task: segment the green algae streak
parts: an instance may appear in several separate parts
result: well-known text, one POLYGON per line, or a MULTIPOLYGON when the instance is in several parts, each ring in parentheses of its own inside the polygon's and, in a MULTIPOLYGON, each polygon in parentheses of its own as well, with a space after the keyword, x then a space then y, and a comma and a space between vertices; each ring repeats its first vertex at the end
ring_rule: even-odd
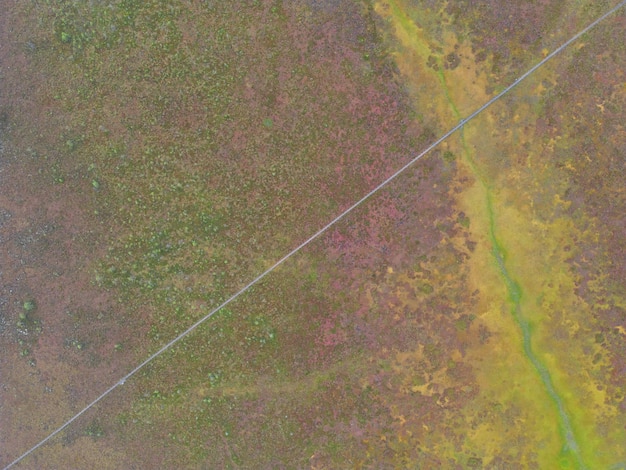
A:
MULTIPOLYGON (((588 468, 582 457, 579 445, 566 407, 554 384, 548 369, 533 351, 531 326, 524 317, 521 304, 523 293, 521 286, 510 273, 506 263, 506 249, 498 238, 496 219, 493 200, 494 186, 477 164, 467 143, 461 128, 460 139, 464 160, 474 176, 480 183, 484 196, 485 205, 484 209, 488 222, 488 239, 491 245, 491 253, 499 276, 506 288, 511 314, 521 333, 524 354, 538 375, 556 410, 561 437, 564 443, 559 464, 566 468, 570 462, 580 469, 588 468)), ((431 50, 424 37, 423 33, 394 1, 389 1, 391 15, 410 38, 412 48, 424 63, 432 60, 431 50)), ((436 66, 431 68, 436 75, 440 86, 455 119, 460 122, 463 117, 447 85, 441 55, 435 54, 436 66)))

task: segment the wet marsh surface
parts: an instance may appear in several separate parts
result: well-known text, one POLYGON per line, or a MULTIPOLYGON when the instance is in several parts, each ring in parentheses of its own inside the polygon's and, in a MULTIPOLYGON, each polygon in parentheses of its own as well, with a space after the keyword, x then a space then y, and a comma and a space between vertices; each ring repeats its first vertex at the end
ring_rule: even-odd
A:
MULTIPOLYGON (((615 3, 550 1, 492 5, 488 2, 334 1, 11 1, 0 5, 0 461, 5 466, 36 444, 154 352, 235 293, 615 3)), ((618 468, 626 464, 626 267, 624 167, 626 162, 624 12, 623 8, 538 71, 264 279, 132 377, 15 468, 441 468, 618 468)))

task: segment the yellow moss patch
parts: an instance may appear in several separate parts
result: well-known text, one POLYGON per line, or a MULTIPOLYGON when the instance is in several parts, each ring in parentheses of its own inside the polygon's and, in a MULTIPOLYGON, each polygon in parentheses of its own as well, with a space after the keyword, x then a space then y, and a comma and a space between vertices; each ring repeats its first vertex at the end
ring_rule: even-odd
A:
MULTIPOLYGON (((497 104, 478 120, 465 126, 461 139, 447 141, 447 148, 464 158, 458 174, 462 191, 457 197, 459 210, 469 218, 471 238, 477 244, 468 262, 468 289, 480 291, 479 301, 473 313, 493 334, 485 345, 473 345, 465 358, 474 368, 481 392, 472 407, 480 408, 495 400, 503 407, 515 407, 517 417, 511 423, 497 416, 468 428, 467 445, 492 455, 515 438, 529 452, 537 453, 537 460, 544 468, 588 466, 602 468, 626 456, 618 443, 626 441, 622 424, 610 420, 616 413, 606 402, 606 392, 598 386, 607 378, 606 364, 595 356, 603 348, 590 342, 595 328, 591 309, 575 293, 576 280, 568 264, 570 254, 563 247, 575 248, 577 239, 597 237, 592 231, 581 233, 577 227, 594 225, 591 220, 582 225, 559 215, 570 207, 560 191, 567 186, 568 172, 575 171, 566 161, 563 172, 556 173, 544 154, 569 145, 558 136, 546 143, 535 140, 534 121, 541 108, 540 101, 532 98, 546 93, 548 84, 558 82, 549 68, 544 68, 523 91, 529 98, 516 100, 512 111, 510 102, 497 104), (581 453, 560 454, 570 425, 581 453), (614 430, 618 437, 610 438, 599 430, 598 422, 614 430), (506 426, 515 426, 520 434, 513 436, 506 426), (523 331, 527 331, 529 342, 524 349, 523 331)), ((489 63, 476 63, 469 43, 457 43, 455 35, 444 30, 436 43, 414 20, 420 16, 403 0, 389 0, 376 3, 376 10, 388 23, 396 45, 395 54, 403 79, 411 86, 418 103, 428 102, 437 122, 454 124, 488 100, 487 85, 489 63), (445 67, 445 60, 452 52, 460 62, 453 67, 445 67)), ((599 276, 588 283, 591 289, 600 288, 602 280, 599 276)), ((425 386, 414 385, 421 394, 427 392, 425 386)))

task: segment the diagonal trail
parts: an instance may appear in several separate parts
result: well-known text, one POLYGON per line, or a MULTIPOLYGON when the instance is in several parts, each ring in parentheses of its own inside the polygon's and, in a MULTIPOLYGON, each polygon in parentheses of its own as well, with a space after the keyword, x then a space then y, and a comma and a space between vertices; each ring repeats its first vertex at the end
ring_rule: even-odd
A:
POLYGON ((419 160, 438 146, 457 131, 511 91, 522 81, 527 78, 547 62, 604 20, 626 5, 626 0, 623 0, 558 47, 514 81, 514 82, 470 114, 467 118, 463 119, 420 153, 337 216, 291 251, 277 261, 270 267, 251 281, 220 305, 198 320, 177 336, 164 345, 148 357, 76 414, 5 467, 5 470, 14 466, 61 432, 112 392, 152 361, 191 333, 225 307, 230 304, 304 248, 318 238, 345 217, 386 186, 419 160))

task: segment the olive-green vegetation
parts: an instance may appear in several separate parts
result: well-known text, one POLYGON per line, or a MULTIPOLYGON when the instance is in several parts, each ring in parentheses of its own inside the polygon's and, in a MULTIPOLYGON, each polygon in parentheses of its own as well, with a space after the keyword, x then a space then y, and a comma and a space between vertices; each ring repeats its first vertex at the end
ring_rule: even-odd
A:
MULTIPOLYGON (((562 1, 499 4, 396 0, 342 2, 258 0, 236 2, 131 0, 99 1, 16 1, 8 14, 20 25, 7 45, 21 60, 3 73, 15 91, 0 94, 7 111, 0 138, 8 137, 16 165, 8 182, 29 192, 15 198, 8 270, 16 275, 10 354, 27 357, 27 371, 10 369, 13 392, 2 416, 14 431, 2 441, 13 455, 19 453, 185 329, 202 318, 505 86, 596 14, 598 2, 575 5, 562 1)), ((138 372, 26 463, 110 467, 285 468, 603 468, 623 462, 624 422, 623 340, 623 269, 614 265, 624 241, 618 221, 623 200, 619 177, 624 100, 615 25, 586 38, 454 136, 288 262, 138 372), (607 199, 618 207, 602 212, 607 199)))

